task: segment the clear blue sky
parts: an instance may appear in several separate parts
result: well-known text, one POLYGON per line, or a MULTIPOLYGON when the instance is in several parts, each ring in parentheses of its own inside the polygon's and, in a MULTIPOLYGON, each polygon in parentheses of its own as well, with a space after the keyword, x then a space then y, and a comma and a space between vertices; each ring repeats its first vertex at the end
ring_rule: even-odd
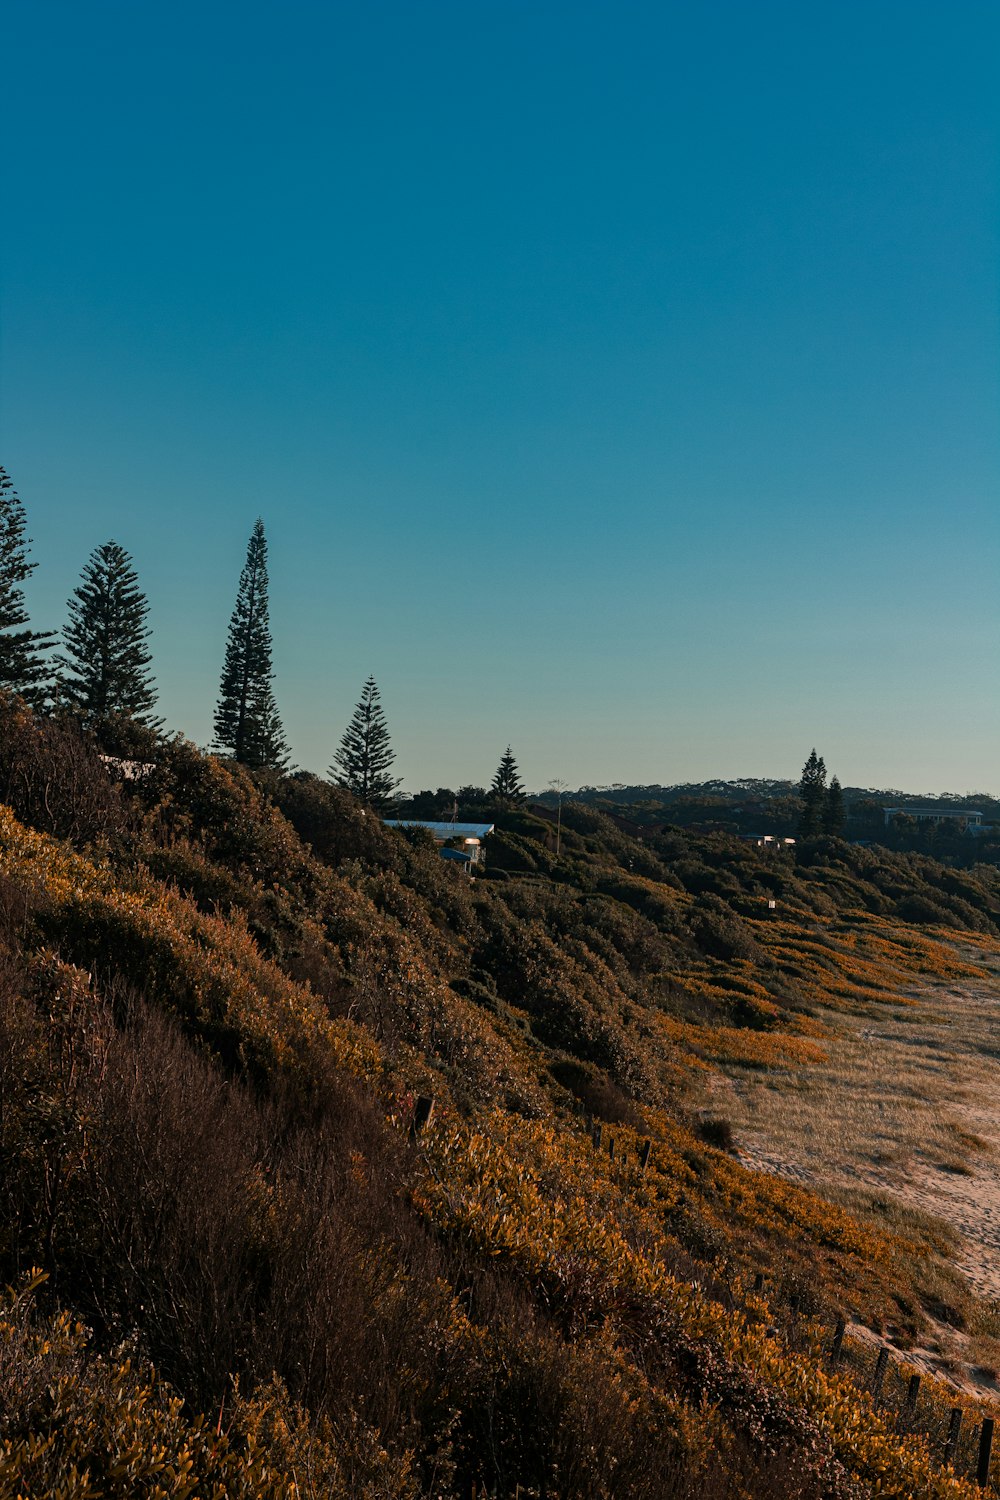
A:
POLYGON ((131 551, 150 601, 161 706, 169 724, 206 743, 239 569, 258 512, 269 532, 277 697, 298 763, 325 769, 368 673, 377 676, 407 787, 488 780, 509 740, 529 782, 678 781, 720 775, 796 775, 813 744, 844 782, 915 789, 1000 790, 997 565, 1000 560, 1000 363, 997 61, 1000 13, 993 0, 660 3, 261 3, 14 0, 6 9, 2 450, 28 511, 38 565, 29 598, 38 625, 57 626, 90 548, 112 537, 131 551))

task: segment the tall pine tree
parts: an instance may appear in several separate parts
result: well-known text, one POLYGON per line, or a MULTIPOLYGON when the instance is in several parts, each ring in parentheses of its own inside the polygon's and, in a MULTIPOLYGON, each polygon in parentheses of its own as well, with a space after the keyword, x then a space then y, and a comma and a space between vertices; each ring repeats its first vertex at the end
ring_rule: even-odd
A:
POLYGON ((500 761, 490 789, 490 800, 499 806, 507 807, 522 803, 525 799, 525 789, 520 779, 518 767, 509 744, 500 761))
POLYGON ((802 805, 799 823, 799 832, 802 837, 814 837, 822 831, 824 809, 826 802, 826 769, 823 759, 818 756, 814 747, 802 771, 798 790, 802 805))
POLYGON ((68 601, 69 621, 63 632, 64 655, 57 658, 59 698, 88 724, 96 726, 120 717, 154 728, 161 722, 152 716, 156 697, 146 643, 151 632, 145 622, 149 608, 128 553, 112 540, 94 550, 83 570, 81 583, 68 601))
POLYGON ((845 808, 842 788, 838 778, 833 776, 827 790, 822 812, 822 822, 823 832, 830 836, 837 837, 841 835, 845 819, 845 808))
POLYGON ((214 719, 215 747, 232 755, 238 761, 253 768, 269 767, 281 769, 288 763, 288 749, 273 693, 272 646, 269 620, 267 550, 263 522, 259 517, 252 531, 230 623, 218 702, 214 719))
POLYGON ((41 653, 51 647, 55 632, 31 631, 22 588, 37 564, 28 561, 29 538, 25 535, 26 521, 23 506, 8 474, 0 467, 0 688, 36 701, 44 697, 51 672, 41 653))
POLYGON ((395 757, 392 748, 378 689, 372 676, 363 685, 362 696, 341 741, 329 773, 338 784, 350 791, 361 800, 376 808, 382 807, 400 783, 389 772, 395 757))

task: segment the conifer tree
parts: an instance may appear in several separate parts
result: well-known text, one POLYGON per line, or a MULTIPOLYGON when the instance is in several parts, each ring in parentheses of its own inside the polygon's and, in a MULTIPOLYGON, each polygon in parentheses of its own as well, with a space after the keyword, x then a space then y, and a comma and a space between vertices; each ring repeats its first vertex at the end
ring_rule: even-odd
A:
POLYGON ((525 790, 520 778, 517 764, 509 744, 500 761, 490 789, 490 800, 501 806, 512 806, 525 801, 525 790))
POLYGON ((31 631, 22 587, 37 565, 28 561, 29 538, 25 536, 26 522, 23 506, 6 471, 0 467, 0 688, 16 693, 35 701, 44 697, 51 672, 41 653, 51 647, 55 633, 31 631))
POLYGON ((337 783, 371 806, 378 808, 384 805, 400 782, 389 773, 395 757, 392 748, 378 689, 374 677, 369 677, 363 686, 362 695, 341 741, 329 773, 337 783))
POLYGON ((823 821, 823 813, 826 801, 826 769, 823 759, 818 756, 814 747, 803 769, 799 785, 799 795, 803 804, 799 824, 799 832, 802 837, 814 837, 822 831, 823 821))
POLYGON ((822 812, 822 822, 823 832, 829 836, 838 837, 842 832, 845 819, 845 809, 842 789, 838 778, 834 775, 827 790, 822 812))
POLYGON ((271 767, 281 770, 288 762, 288 749, 273 692, 272 644, 269 620, 267 546, 262 519, 257 519, 249 540, 246 561, 240 576, 236 602, 230 622, 219 698, 214 717, 215 748, 230 754, 238 761, 253 768, 271 767))
POLYGON ((156 695, 149 669, 151 657, 146 645, 150 632, 146 622, 148 603, 140 588, 130 555, 112 540, 94 550, 83 570, 81 583, 68 602, 69 620, 63 632, 64 655, 57 658, 59 699, 91 726, 122 717, 155 729, 162 722, 153 717, 156 695))

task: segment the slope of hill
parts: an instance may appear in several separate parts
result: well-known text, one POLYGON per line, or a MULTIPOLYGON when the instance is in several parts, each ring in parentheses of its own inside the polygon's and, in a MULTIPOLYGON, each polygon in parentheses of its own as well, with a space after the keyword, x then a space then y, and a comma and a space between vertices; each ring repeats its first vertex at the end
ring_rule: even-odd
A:
POLYGON ((855 1380, 868 1349, 856 1343, 834 1369, 822 1346, 838 1312, 912 1345, 947 1318, 989 1338, 992 1315, 952 1264, 953 1244, 934 1219, 834 1201, 740 1163, 712 1098, 736 1069, 788 1088, 828 1061, 834 1017, 895 1006, 920 984, 995 984, 997 872, 949 870, 929 859, 822 842, 776 857, 724 836, 669 831, 640 843, 587 807, 565 807, 559 858, 550 822, 516 811, 501 819, 486 878, 468 882, 419 837, 392 832, 350 798, 309 776, 256 777, 179 742, 138 746, 143 774, 115 781, 86 740, 7 702, 0 727, 0 984, 0 1261, 10 1290, 0 1316, 0 1494, 469 1496, 470 1492, 573 1497, 959 1495, 974 1491, 942 1465, 938 1431, 956 1394, 926 1380, 917 1407, 876 1411, 855 1380))

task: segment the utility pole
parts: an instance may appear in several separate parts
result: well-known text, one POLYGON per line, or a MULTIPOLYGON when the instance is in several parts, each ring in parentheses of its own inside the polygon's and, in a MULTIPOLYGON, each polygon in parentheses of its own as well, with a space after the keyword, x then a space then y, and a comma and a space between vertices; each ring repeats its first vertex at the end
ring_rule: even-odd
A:
POLYGON ((557 794, 557 833, 556 858, 560 858, 561 838, 561 804, 564 791, 568 789, 568 783, 560 778, 555 778, 549 781, 549 789, 557 794))

